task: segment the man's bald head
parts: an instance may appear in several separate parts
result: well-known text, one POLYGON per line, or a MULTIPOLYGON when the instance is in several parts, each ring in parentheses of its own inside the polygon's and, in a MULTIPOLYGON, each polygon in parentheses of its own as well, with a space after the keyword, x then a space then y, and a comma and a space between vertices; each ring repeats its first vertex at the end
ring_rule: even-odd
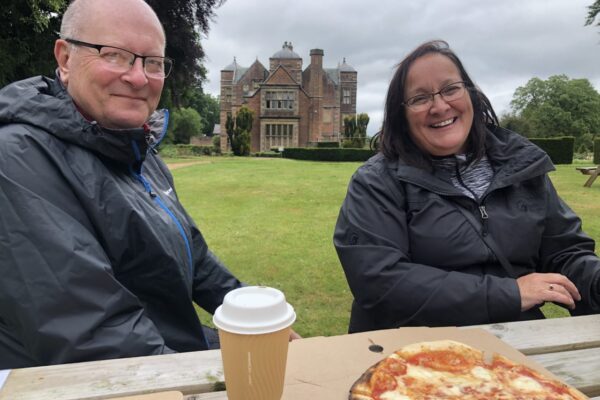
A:
POLYGON ((79 38, 85 29, 96 16, 98 12, 105 12, 108 10, 116 15, 125 15, 122 13, 143 13, 148 18, 155 19, 156 24, 161 27, 163 38, 165 37, 164 30, 154 10, 143 0, 73 0, 68 7, 63 15, 60 32, 60 38, 79 38))

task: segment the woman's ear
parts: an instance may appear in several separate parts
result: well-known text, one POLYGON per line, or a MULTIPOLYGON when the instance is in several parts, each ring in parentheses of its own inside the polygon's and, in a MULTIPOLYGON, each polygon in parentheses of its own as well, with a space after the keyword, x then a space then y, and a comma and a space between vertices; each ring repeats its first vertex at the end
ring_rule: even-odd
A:
POLYGON ((62 39, 58 39, 55 43, 54 49, 54 53, 58 66, 60 78, 63 84, 67 86, 68 84, 70 65, 69 61, 72 48, 69 43, 62 39))

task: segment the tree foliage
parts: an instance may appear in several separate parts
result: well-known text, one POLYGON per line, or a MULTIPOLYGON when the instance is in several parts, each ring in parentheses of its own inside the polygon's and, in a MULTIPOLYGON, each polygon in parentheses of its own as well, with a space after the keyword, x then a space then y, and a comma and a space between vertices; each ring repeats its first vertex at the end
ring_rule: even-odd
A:
POLYGON ((342 146, 346 148, 363 148, 365 145, 367 134, 367 127, 370 119, 367 113, 362 113, 357 115, 352 115, 345 117, 343 121, 344 127, 344 139, 342 146))
POLYGON ((180 108, 171 113, 171 120, 167 136, 167 141, 176 144, 189 144, 191 137, 199 135, 201 133, 203 125, 202 119, 199 113, 194 108, 180 108))
MULTIPOLYGON (((588 12, 585 23, 586 26, 589 25, 593 24, 597 16, 600 11, 600 0, 596 0, 595 2, 588 7, 588 12)), ((596 26, 600 26, 600 21, 596 23, 596 26)))
POLYGON ((206 71, 201 63, 204 58, 205 54, 200 42, 201 35, 208 33, 210 23, 214 16, 214 10, 225 2, 225 0, 145 0, 155 10, 165 30, 167 43, 166 54, 174 60, 174 69, 166 81, 161 105, 171 107, 188 106, 187 97, 190 92, 186 89, 200 87, 206 76, 206 71))
POLYGON ((570 79, 564 75, 556 75, 544 80, 533 78, 524 86, 517 88, 511 102, 512 113, 503 118, 503 125, 513 129, 526 136, 534 137, 575 136, 575 151, 591 151, 592 141, 596 134, 600 133, 600 96, 587 79, 570 79))
POLYGON ((67 5, 67 0, 3 0, 0 10, 0 68, 0 88, 14 81, 37 75, 52 75, 56 67, 53 52, 53 45, 58 35, 60 27, 60 18, 67 5))
POLYGON ((220 119, 220 103, 218 98, 207 93, 204 93, 201 88, 197 88, 190 92, 190 95, 186 102, 188 107, 195 109, 200 115, 202 117, 203 125, 202 133, 210 136, 213 132, 215 124, 218 124, 220 119))
POLYGON ((238 111, 235 119, 229 114, 227 115, 226 126, 226 133, 234 155, 242 156, 246 156, 250 154, 250 146, 251 142, 250 135, 253 123, 253 112, 245 106, 242 106, 238 111))

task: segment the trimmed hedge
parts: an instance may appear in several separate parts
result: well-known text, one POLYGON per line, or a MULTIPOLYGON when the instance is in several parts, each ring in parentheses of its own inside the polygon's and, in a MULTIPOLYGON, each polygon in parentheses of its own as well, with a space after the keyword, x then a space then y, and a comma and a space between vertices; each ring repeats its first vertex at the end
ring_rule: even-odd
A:
POLYGON ((337 141, 331 141, 325 142, 317 142, 316 145, 317 148, 338 148, 340 147, 340 143, 337 141))
POLYGON ((572 164, 574 151, 574 142, 575 138, 571 136, 567 136, 563 137, 539 138, 528 138, 531 142, 535 144, 548 154, 554 164, 572 164))
POLYGON ((274 151, 266 151, 264 152, 258 152, 253 154, 254 157, 265 158, 280 158, 282 157, 282 153, 274 151))
POLYGON ((201 146, 189 144, 161 144, 158 148, 159 154, 163 157, 175 158, 182 157, 189 157, 205 155, 210 155, 217 154, 213 146, 201 146))
POLYGON ((593 162, 595 164, 600 164, 600 138, 595 138, 593 144, 593 151, 594 149, 593 162))
POLYGON ((283 157, 285 158, 302 160, 325 161, 365 161, 377 153, 376 151, 368 149, 360 149, 350 148, 346 149, 340 148, 285 148, 283 152, 283 157))

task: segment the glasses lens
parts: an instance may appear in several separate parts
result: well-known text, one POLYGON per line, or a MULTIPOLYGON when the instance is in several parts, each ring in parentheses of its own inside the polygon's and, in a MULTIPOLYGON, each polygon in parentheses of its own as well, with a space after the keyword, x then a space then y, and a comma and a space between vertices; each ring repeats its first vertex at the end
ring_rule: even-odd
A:
POLYGON ((429 104, 431 99, 431 95, 418 95, 413 97, 412 97, 406 101, 407 106, 413 109, 418 111, 419 110, 428 107, 429 104))
POLYGON ((456 100, 461 97, 464 93, 464 84, 460 82, 459 83, 455 83, 447 86, 440 91, 441 96, 447 101, 451 101, 456 100))
POLYGON ((107 66, 117 71, 127 71, 130 67, 132 63, 135 56, 127 51, 111 47, 106 46, 101 48, 100 52, 100 56, 104 62, 105 61, 107 66))
POLYGON ((155 78, 166 78, 169 74, 171 70, 172 66, 172 60, 168 58, 158 57, 147 57, 145 60, 145 72, 148 77, 155 78))

